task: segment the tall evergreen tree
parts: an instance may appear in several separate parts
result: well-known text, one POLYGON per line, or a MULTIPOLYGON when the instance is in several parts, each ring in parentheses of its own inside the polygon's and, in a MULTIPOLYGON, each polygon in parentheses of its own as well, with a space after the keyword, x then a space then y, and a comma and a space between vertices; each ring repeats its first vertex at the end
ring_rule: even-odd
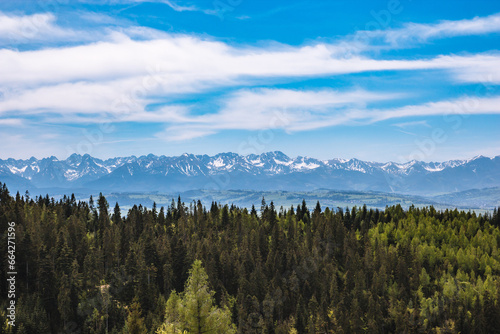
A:
POLYGON ((184 292, 180 295, 173 292, 167 302, 166 319, 165 323, 158 329, 157 333, 161 334, 180 333, 186 332, 195 334, 210 333, 236 333, 236 327, 232 323, 230 310, 226 307, 219 308, 215 305, 214 296, 215 292, 209 289, 208 284, 208 277, 202 265, 201 261, 196 260, 189 271, 190 275, 187 281, 184 292))

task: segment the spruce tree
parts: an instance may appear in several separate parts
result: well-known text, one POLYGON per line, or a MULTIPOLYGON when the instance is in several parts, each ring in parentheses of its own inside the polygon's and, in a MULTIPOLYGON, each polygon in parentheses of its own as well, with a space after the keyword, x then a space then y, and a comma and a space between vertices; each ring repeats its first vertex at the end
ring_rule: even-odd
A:
POLYGON ((236 327, 231 321, 231 312, 227 307, 219 308, 214 305, 214 296, 215 292, 209 289, 208 282, 208 276, 202 266, 201 261, 196 260, 193 264, 183 293, 179 295, 174 290, 169 298, 167 302, 166 318, 165 322, 157 331, 158 334, 190 333, 196 334, 207 333, 236 333, 236 327))

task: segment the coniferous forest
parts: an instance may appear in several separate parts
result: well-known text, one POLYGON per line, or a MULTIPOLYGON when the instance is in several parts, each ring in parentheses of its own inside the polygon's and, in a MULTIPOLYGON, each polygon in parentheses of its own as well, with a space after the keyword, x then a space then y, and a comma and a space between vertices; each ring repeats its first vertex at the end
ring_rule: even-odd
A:
MULTIPOLYGON (((4 250, 9 222, 15 222, 16 240, 16 327, 9 327, 6 322, 0 325, 1 333, 341 333, 500 333, 500 219, 498 210, 483 215, 455 210, 437 211, 432 207, 423 208, 394 206, 379 211, 364 207, 324 209, 317 203, 302 203, 295 207, 279 208, 263 200, 260 208, 249 210, 217 202, 205 208, 200 202, 184 203, 179 199, 166 208, 135 206, 123 213, 117 203, 114 207, 102 196, 83 202, 69 196, 57 201, 47 196, 12 195, 5 185, 0 185, 0 231, 4 250)), ((1 316, 6 320, 7 251, 2 253, 1 316)))

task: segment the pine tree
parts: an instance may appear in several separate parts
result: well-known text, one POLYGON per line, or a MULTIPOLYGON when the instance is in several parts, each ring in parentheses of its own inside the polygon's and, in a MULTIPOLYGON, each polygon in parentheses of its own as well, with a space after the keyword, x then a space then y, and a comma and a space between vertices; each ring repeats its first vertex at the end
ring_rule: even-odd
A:
POLYGON ((253 216, 257 216, 257 212, 254 205, 252 203, 251 214, 253 216))
POLYGON ((114 212, 112 216, 112 220, 114 224, 119 224, 122 222, 121 211, 121 210, 117 201, 114 208, 114 212))
POLYGON ((205 333, 236 333, 236 327, 232 324, 230 311, 227 307, 219 308, 214 305, 214 296, 215 292, 209 289, 208 284, 208 276, 202 266, 201 261, 197 260, 193 264, 186 284, 185 291, 180 295, 173 292, 167 302, 166 319, 165 323, 158 329, 157 333, 161 334, 174 333, 194 333, 198 334, 205 333))
POLYGON ((136 299, 130 307, 130 310, 126 322, 125 333, 130 334, 142 334, 147 332, 142 315, 140 304, 139 304, 136 299))

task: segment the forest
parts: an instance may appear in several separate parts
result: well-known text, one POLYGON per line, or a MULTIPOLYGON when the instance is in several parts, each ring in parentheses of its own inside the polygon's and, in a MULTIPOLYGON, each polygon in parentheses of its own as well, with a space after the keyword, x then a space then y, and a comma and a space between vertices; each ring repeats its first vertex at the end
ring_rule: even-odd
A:
POLYGON ((432 207, 402 207, 398 204, 378 211, 364 207, 322 209, 320 203, 302 203, 288 208, 278 207, 263 198, 260 208, 247 209, 216 202, 205 208, 199 200, 184 204, 180 197, 166 208, 134 206, 124 214, 118 204, 110 205, 103 195, 78 202, 73 195, 57 200, 42 195, 10 194, 5 184, 0 184, 0 231, 2 248, 0 333, 325 333, 500 333, 500 213, 498 209, 489 214, 450 210, 439 211, 432 207), (16 322, 12 327, 7 324, 7 233, 10 222, 15 222, 16 322))

